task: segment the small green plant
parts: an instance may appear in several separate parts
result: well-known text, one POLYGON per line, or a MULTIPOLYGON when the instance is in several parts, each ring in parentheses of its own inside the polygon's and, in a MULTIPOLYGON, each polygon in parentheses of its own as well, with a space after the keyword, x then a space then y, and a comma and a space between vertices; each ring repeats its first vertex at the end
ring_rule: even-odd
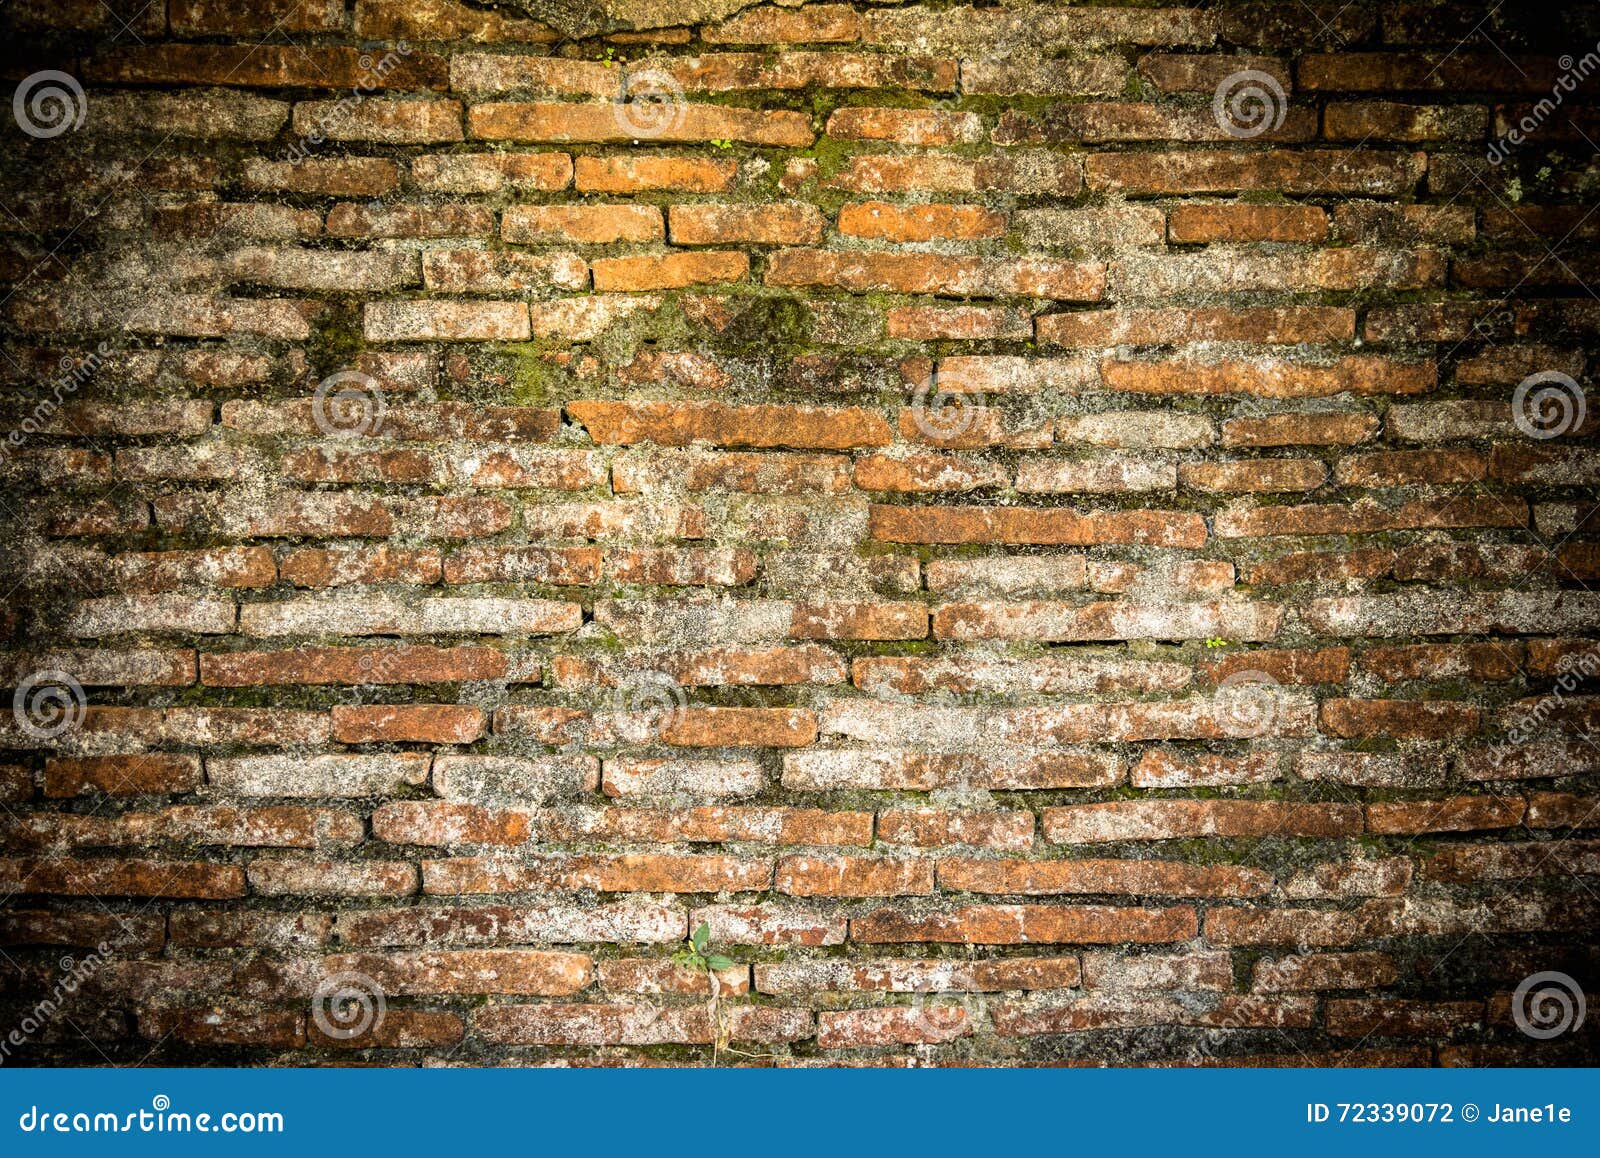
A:
POLYGON ((603 50, 602 62, 605 67, 614 67, 616 62, 614 55, 615 51, 614 47, 608 46, 603 50))
POLYGON ((729 968, 735 964, 733 960, 722 954, 708 951, 710 930, 708 923, 703 922, 692 932, 689 945, 673 954, 673 961, 683 967, 704 971, 709 973, 729 968))
POLYGON ((718 1064, 722 1052, 728 1045, 728 1031, 720 1012, 721 984, 716 972, 731 967, 735 964, 728 956, 709 950, 709 923, 702 922, 692 933, 688 945, 674 953, 672 959, 677 965, 704 973, 709 987, 710 994, 707 1006, 710 1023, 713 1028, 713 1065, 718 1064))
POLYGON ((1224 647, 1228 646, 1228 640, 1221 638, 1212 637, 1205 640, 1205 646, 1211 649, 1224 647))
POLYGON ((720 150, 727 150, 731 148, 733 143, 730 139, 712 139, 710 143, 720 150))

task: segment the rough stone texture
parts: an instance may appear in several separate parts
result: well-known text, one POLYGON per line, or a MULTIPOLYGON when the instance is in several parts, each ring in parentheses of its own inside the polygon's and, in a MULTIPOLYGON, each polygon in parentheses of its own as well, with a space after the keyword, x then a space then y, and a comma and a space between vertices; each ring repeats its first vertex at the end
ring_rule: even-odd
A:
POLYGON ((0 479, 0 685, 0 1032, 4 1064, 1562 1064, 1596 1061, 1600 855, 1600 409, 1584 396, 1596 347, 1600 80, 1589 76, 1540 113, 1574 44, 1595 42, 1592 11, 1461 3, 963 4, 725 0, 164 0, 4 6, 11 81, 59 68, 83 86, 82 124, 6 121, 0 179, 0 479), (1552 970, 1590 993, 1589 1023, 1541 1041, 1519 1029, 1518 983, 1552 970), (349 1041, 327 1033, 327 980, 382 994, 384 1015, 349 1041), (672 960, 701 922, 730 964, 711 977, 672 960), (1224 99, 1247 69, 1270 104, 1260 134, 1224 99), (80 983, 55 1016, 37 1016, 73 957, 80 983))

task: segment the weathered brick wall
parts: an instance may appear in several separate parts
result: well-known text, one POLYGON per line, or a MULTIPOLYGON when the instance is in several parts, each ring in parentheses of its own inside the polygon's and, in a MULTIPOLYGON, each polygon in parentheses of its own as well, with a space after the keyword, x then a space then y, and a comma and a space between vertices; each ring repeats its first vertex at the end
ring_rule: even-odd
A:
POLYGON ((11 0, 2 13, 14 104, 4 131, 5 686, 0 1004, 5 1062, 978 1064, 1056 1062, 1468 1064, 1591 1060, 1595 1023, 1560 1011, 1596 986, 1598 481, 1585 374, 1600 319, 1594 290, 1600 26, 1595 7, 1316 0, 1172 7, 1047 4, 471 4, 444 0, 11 0), (672 961, 704 921, 719 980, 672 961))

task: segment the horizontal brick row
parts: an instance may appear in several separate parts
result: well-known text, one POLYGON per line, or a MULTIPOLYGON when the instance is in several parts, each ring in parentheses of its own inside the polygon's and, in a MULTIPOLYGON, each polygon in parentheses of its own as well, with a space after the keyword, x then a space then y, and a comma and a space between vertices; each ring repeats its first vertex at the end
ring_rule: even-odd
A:
POLYGON ((1458 3, 944 4, 485 5, 464 0, 159 0, 149 6, 16 0, 0 17, 24 61, 0 177, 0 479, 5 485, 0 624, 0 1015, 17 1028, 0 1059, 38 1064, 1471 1066, 1594 1063, 1594 1019, 1539 1037, 1528 1022, 1596 993, 1598 634, 1593 377, 1596 99, 1584 79, 1596 20, 1458 3))

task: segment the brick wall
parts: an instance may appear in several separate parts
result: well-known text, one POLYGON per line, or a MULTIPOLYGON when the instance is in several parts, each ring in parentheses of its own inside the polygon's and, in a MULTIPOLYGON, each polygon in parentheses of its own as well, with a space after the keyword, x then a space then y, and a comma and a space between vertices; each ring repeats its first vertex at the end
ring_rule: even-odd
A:
POLYGON ((1064 1062, 1474 1064, 1592 1061, 1596 1036, 1574 1004, 1596 986, 1598 482, 1586 373, 1596 334, 1596 8, 1316 0, 1178 7, 1036 4, 476 4, 445 0, 11 0, 2 13, 13 108, 3 130, 5 689, 0 763, 0 1052, 19 1062, 973 1064, 1064 1062), (702 922, 715 977, 682 959, 702 922))

